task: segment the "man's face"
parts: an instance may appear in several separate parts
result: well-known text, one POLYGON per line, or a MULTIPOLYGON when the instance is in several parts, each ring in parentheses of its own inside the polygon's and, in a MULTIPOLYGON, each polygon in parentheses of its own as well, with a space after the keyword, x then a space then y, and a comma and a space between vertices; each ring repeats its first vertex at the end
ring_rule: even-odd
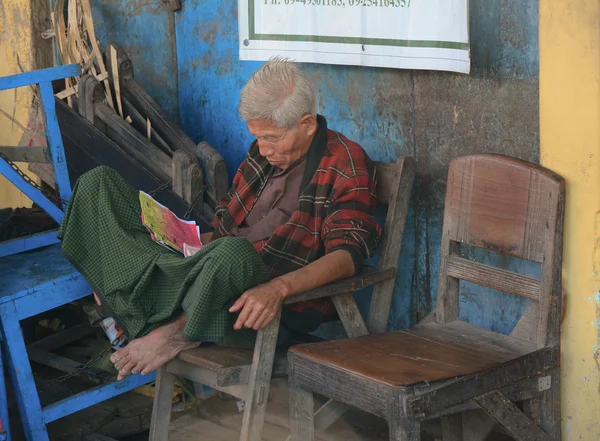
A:
POLYGON ((284 129, 279 127, 274 123, 261 120, 248 120, 247 125, 249 132, 256 137, 258 143, 260 154, 266 158, 270 164, 284 170, 305 154, 309 147, 317 128, 317 123, 315 118, 311 115, 305 115, 299 122, 296 128, 292 129, 284 129))

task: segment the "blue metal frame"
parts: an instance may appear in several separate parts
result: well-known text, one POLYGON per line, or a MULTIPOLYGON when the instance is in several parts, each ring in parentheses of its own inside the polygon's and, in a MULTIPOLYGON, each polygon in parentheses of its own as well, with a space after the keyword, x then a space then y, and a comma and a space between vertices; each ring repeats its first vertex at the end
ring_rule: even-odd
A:
MULTIPOLYGON (((52 81, 79 75, 81 71, 78 64, 67 65, 4 77, 0 78, 0 91, 13 88, 29 86, 38 84, 40 91, 46 119, 46 135, 51 158, 54 169, 56 189, 59 195, 65 200, 69 200, 71 193, 70 183, 62 138, 55 109, 55 100, 52 85, 52 81)), ((51 216, 56 222, 61 223, 66 207, 59 208, 48 199, 41 192, 26 181, 5 161, 0 158, 0 174, 4 175, 7 179, 51 216)), ((29 238, 23 238, 5 243, 0 243, 0 257, 54 243, 46 236, 45 240, 33 240, 29 238)))
MULTIPOLYGON (((81 274, 64 266, 68 262, 58 255, 53 259, 43 258, 43 254, 52 250, 52 246, 29 255, 17 256, 21 252, 57 243, 56 230, 0 243, 0 258, 12 255, 18 264, 12 271, 17 278, 7 286, 0 286, 0 325, 2 349, 13 386, 27 441, 49 441, 46 424, 110 398, 119 395, 155 380, 155 373, 145 376, 138 374, 120 381, 96 387, 42 408, 35 384, 20 325, 22 320, 90 295, 92 290, 81 274), (29 280, 21 280, 17 268, 28 268, 27 264, 47 271, 50 276, 43 282, 37 273, 29 280), (64 263, 60 274, 53 271, 52 260, 55 264, 63 259, 64 263), (31 260, 37 255, 40 262, 31 260)), ((71 197, 71 190, 63 144, 55 109, 55 101, 51 81, 78 75, 81 71, 78 65, 64 66, 0 78, 0 90, 39 84, 46 120, 47 140, 55 173, 56 187, 60 196, 66 201, 71 197)), ((49 214, 57 222, 61 224, 66 207, 57 207, 37 189, 26 181, 5 161, 0 158, 0 173, 49 214)), ((7 400, 3 374, 0 380, 0 416, 6 433, 0 433, 0 441, 10 440, 7 400)), ((2 357, 0 357, 0 375, 2 372, 2 357)), ((0 277, 12 278, 8 267, 9 274, 0 277)))

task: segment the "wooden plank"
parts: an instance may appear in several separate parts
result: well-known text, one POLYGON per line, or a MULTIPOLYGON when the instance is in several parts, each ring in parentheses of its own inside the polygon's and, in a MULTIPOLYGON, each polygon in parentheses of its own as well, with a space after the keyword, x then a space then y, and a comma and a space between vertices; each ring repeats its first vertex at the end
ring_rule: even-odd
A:
POLYGON ((540 296, 541 284, 539 280, 534 278, 525 276, 509 271, 479 263, 470 261, 456 255, 450 255, 447 268, 447 275, 456 279, 463 280, 504 292, 519 296, 534 301, 538 301, 540 296))
POLYGON ((406 398, 405 391, 401 390, 397 390, 392 400, 388 417, 389 433, 389 437, 390 441, 421 441, 420 422, 410 418, 406 413, 405 400, 406 398))
POLYGON ((560 440, 561 434, 561 411, 560 388, 560 369, 556 368, 545 374, 550 377, 551 385, 550 389, 543 391, 540 398, 539 405, 539 415, 540 427, 554 440, 560 440))
POLYGON ((112 138, 117 144, 137 161, 147 167, 156 175, 165 181, 170 180, 172 171, 171 162, 171 158, 157 148, 142 135, 121 118, 109 107, 102 103, 96 103, 94 107, 95 116, 107 124, 109 138, 112 138))
MULTIPOLYGON (((380 203, 388 203, 388 211, 384 226, 381 247, 381 252, 377 269, 397 268, 412 189, 416 166, 414 159, 409 157, 402 157, 394 164, 376 163, 378 178, 378 196, 380 203)), ((370 333, 382 332, 386 330, 396 276, 377 283, 374 289, 367 321, 370 333)))
POLYGON ((449 165, 444 221, 447 239, 541 263, 546 259, 552 259, 544 250, 547 230, 554 231, 553 222, 548 222, 554 218, 564 181, 553 172, 540 166, 514 158, 491 154, 478 154, 455 158, 449 165))
POLYGON ((317 410, 314 414, 314 430, 318 433, 324 431, 337 421, 340 418, 351 408, 347 405, 330 399, 317 410))
POLYGON ((493 391, 478 397, 474 398, 490 416, 500 423, 517 441, 551 441, 551 438, 522 413, 518 407, 507 399, 503 394, 497 391, 493 391))
POLYGON ((369 333, 354 298, 352 292, 341 294, 332 297, 332 300, 348 336, 351 338, 367 335, 369 333))
POLYGON ((229 187, 227 173, 227 165, 220 153, 206 142, 200 142, 196 148, 196 155, 203 169, 206 180, 208 184, 208 191, 214 200, 213 203, 216 204, 220 200, 225 197, 229 187))
MULTIPOLYGON (((116 99, 118 108, 119 115, 124 118, 123 108, 121 98, 121 90, 119 74, 118 70, 117 57, 117 52, 114 46, 110 44, 110 52, 112 71, 113 79, 113 83, 115 90, 116 99)), ((148 135, 148 140, 150 140, 150 135, 148 135)))
POLYGON ((556 349, 546 348, 494 367, 488 370, 464 378, 449 385, 409 399, 408 405, 410 410, 415 418, 425 418, 430 414, 461 403, 475 397, 519 381, 535 373, 546 371, 559 364, 559 353, 556 349))
POLYGON ((562 179, 560 185, 553 196, 556 200, 556 215, 548 219, 544 247, 544 253, 546 258, 542 265, 542 296, 540 297, 538 323, 538 347, 551 346, 560 346, 560 339, 562 307, 562 256, 564 223, 565 183, 562 179))
POLYGON ((123 82, 123 88, 122 93, 139 112, 150 119, 154 131, 159 133, 173 150, 183 149, 193 153, 196 148, 195 143, 189 137, 162 109, 156 102, 139 84, 133 77, 132 63, 122 49, 119 50, 119 60, 120 75, 123 82), (123 70, 127 64, 129 71, 125 72, 123 70))
MULTIPOLYGON (((95 34, 91 8, 89 0, 79 0, 83 11, 83 17, 90 42, 92 46, 96 60, 102 75, 108 75, 98 43, 95 34)), ((113 110, 115 106, 113 100, 109 81, 106 78, 103 82, 105 87, 106 95, 109 105, 113 110)))
POLYGON ((50 351, 57 348, 74 342, 79 340, 93 332, 93 328, 86 322, 71 327, 53 334, 45 338, 32 343, 27 346, 27 350, 34 349, 34 348, 39 350, 50 351))
MULTIPOLYGON (((531 376, 519 381, 498 389, 501 392, 510 400, 514 402, 518 402, 532 399, 539 395, 539 386, 538 382, 541 375, 545 377, 546 373, 542 373, 531 376)), ((468 415, 469 411, 478 410, 482 413, 479 405, 472 400, 469 400, 464 402, 444 409, 436 413, 430 414, 422 420, 428 420, 440 418, 444 416, 459 413, 463 413, 463 420, 468 415)), ((463 421, 463 435, 465 439, 470 440, 471 438, 475 441, 485 440, 487 435, 492 428, 493 424, 489 426, 489 431, 481 436, 475 436, 474 433, 482 432, 483 425, 475 424, 474 420, 463 421), (467 427, 473 427, 473 430, 467 430, 467 427)), ((429 389, 437 389, 438 385, 430 385, 429 389)), ((486 415, 484 420, 492 420, 486 415)), ((427 392, 424 390, 414 395, 427 392)), ((415 391, 420 388, 414 387, 415 391)))
POLYGON ((307 292, 297 294, 288 298, 283 302, 286 304, 301 302, 308 300, 333 296, 349 292, 354 292, 382 281, 395 277, 397 272, 395 267, 382 270, 368 268, 359 275, 326 285, 307 292))
POLYGON ((448 276, 449 257, 453 254, 458 254, 459 250, 459 244, 450 241, 446 227, 446 218, 444 218, 444 223, 442 237, 442 243, 440 255, 440 264, 438 282, 438 287, 436 305, 436 321, 441 324, 444 324, 458 320, 459 316, 459 292, 458 294, 459 283, 458 279, 448 276))
MULTIPOLYGON (((169 363, 168 368, 169 372, 185 377, 208 386, 221 389, 227 387, 248 384, 254 351, 243 349, 239 349, 213 346, 200 347, 181 352, 178 357, 169 363)), ((273 376, 281 377, 287 375, 287 365, 284 353, 277 353, 273 365, 273 376)))
POLYGON ((169 432, 173 392, 175 381, 175 376, 167 372, 167 368, 163 367, 158 370, 156 377, 155 396, 153 404, 152 416, 150 426, 149 441, 167 441, 169 432))
POLYGON ((258 331, 253 357, 253 361, 248 384, 248 395, 245 401, 245 407, 240 438, 240 441, 261 441, 261 437, 265 416, 271 377, 273 366, 281 316, 281 307, 276 317, 267 327, 258 331))
POLYGON ((198 165, 194 154, 184 150, 179 150, 174 153, 172 159, 172 189, 185 200, 189 204, 193 203, 201 208, 202 204, 202 200, 198 200, 200 194, 204 187, 202 171, 198 165))
MULTIPOLYGON (((316 414, 314 414, 314 400, 312 391, 304 389, 293 384, 293 381, 290 385, 289 395, 290 407, 290 431, 291 435, 287 440, 296 441, 315 441, 315 420, 316 414)), ((292 363, 291 372, 291 378, 293 378, 294 367, 292 363)))
POLYGON ((341 369, 353 372, 367 378, 394 386, 406 386, 425 382, 429 383, 485 370, 514 359, 535 350, 534 344, 491 332, 463 322, 454 322, 447 325, 433 323, 408 330, 383 333, 351 339, 343 339, 313 344, 304 344, 293 346, 290 350, 304 357, 309 357, 324 365, 329 365, 333 369, 341 369))
POLYGON ((384 418, 389 416, 393 388, 383 383, 373 381, 357 373, 347 370, 337 369, 292 351, 288 353, 288 364, 293 365, 293 371, 290 376, 290 382, 297 386, 311 391, 315 391, 324 396, 384 418))
MULTIPOLYGON (((122 103, 124 112, 131 120, 131 124, 139 131, 143 133, 144 131, 148 132, 147 123, 147 119, 130 103, 126 97, 122 96, 122 103)), ((173 150, 155 130, 152 130, 151 136, 151 140, 154 145, 170 156, 172 156, 173 150)))
POLYGON ((111 376, 109 374, 93 370, 92 368, 86 369, 80 372, 80 368, 84 365, 82 363, 63 356, 37 349, 32 348, 28 350, 28 355, 30 360, 43 365, 48 366, 66 373, 77 373, 92 383, 99 384, 108 381, 111 376))

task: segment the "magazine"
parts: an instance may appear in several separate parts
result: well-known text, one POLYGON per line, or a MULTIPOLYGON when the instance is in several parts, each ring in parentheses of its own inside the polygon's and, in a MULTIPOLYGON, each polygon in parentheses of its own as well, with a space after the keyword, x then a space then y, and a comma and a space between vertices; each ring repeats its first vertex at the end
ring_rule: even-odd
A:
POLYGON ((203 245, 200 239, 200 230, 195 221, 188 221, 178 218, 173 212, 163 205, 159 203, 147 193, 140 191, 139 196, 142 214, 141 215, 143 224, 149 232, 153 240, 170 250, 174 252, 186 255, 191 255, 199 250, 203 245), (195 250, 191 254, 190 250, 195 250))

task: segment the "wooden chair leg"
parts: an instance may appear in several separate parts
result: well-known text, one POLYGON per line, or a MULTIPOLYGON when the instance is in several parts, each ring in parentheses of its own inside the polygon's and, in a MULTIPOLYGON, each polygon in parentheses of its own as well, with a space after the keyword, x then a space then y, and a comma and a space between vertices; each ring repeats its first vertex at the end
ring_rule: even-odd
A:
POLYGON ((155 395, 151 419, 149 441, 167 441, 169 432, 173 394, 175 383, 175 376, 167 372, 166 365, 157 371, 155 386, 155 395))
POLYGON ((290 423, 291 437, 291 441, 315 441, 314 409, 314 401, 313 392, 309 391, 297 386, 290 385, 289 397, 290 401, 290 423))
POLYGON ((281 308, 276 318, 265 328, 259 331, 257 336, 248 386, 241 432, 240 441, 261 441, 269 393, 273 365, 277 343, 281 313, 281 308))
POLYGON ((388 421, 389 427, 389 437, 390 441, 420 441, 420 422, 408 418, 404 415, 392 415, 388 421))
POLYGON ((559 370, 555 369, 549 373, 551 385, 549 389, 541 393, 539 409, 539 423, 541 428, 552 440, 557 441, 561 439, 561 423, 560 400, 560 377, 559 370))
POLYGON ((463 428, 462 426, 463 422, 462 418, 462 414, 456 414, 447 416, 441 418, 442 428, 442 437, 443 441, 463 441, 463 428))

